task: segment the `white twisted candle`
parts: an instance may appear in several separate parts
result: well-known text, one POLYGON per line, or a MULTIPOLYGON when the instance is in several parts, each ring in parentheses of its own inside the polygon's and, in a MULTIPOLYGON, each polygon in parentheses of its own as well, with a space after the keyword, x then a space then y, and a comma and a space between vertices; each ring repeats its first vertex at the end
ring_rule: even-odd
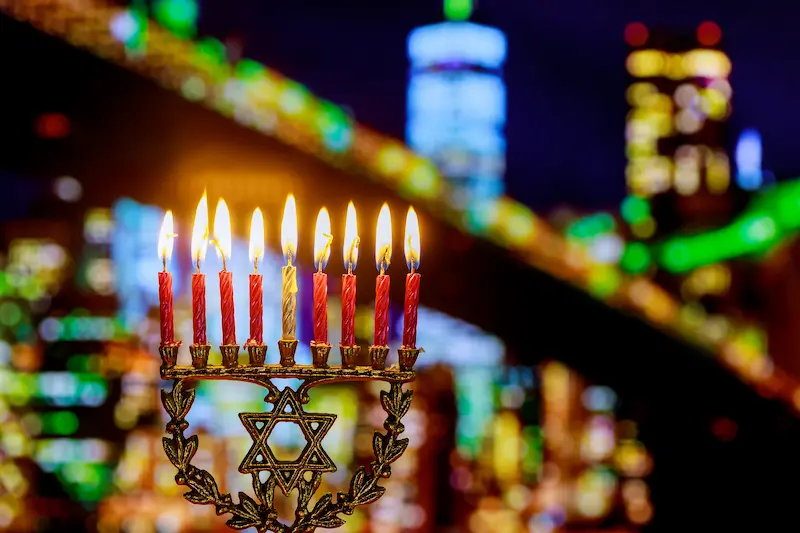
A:
POLYGON ((298 289, 296 278, 296 267, 289 265, 282 267, 282 340, 296 340, 296 294, 298 289))

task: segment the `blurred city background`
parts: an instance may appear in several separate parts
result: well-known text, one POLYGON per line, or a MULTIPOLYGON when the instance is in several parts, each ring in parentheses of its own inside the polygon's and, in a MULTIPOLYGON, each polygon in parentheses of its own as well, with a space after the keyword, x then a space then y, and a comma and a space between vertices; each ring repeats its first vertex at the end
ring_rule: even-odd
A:
MULTIPOLYGON (((166 416, 160 404, 158 305, 156 239, 165 209, 174 209, 178 236, 171 266, 175 281, 177 337, 184 340, 178 363, 187 364, 191 333, 189 240, 194 207, 205 189, 212 204, 222 195, 231 207, 235 238, 232 262, 239 324, 247 322, 248 216, 257 205, 265 212, 268 256, 263 265, 267 359, 275 362, 280 320, 280 216, 287 193, 297 196, 300 242, 298 362, 310 363, 312 243, 316 211, 325 204, 340 236, 349 199, 358 209, 362 241, 356 328, 362 347, 372 339, 374 221, 384 200, 395 214, 394 278, 405 272, 400 243, 401 216, 411 204, 419 211, 422 247, 418 378, 406 428, 411 443, 377 504, 358 510, 340 531, 514 533, 791 530, 796 519, 800 460, 800 299, 800 157, 796 20, 800 7, 774 2, 673 1, 668 3, 411 0, 401 2, 206 0, 0 0, 0 184, 0 529, 16 532, 83 531, 142 533, 223 532, 224 518, 184 500, 161 444, 166 416)), ((248 491, 251 480, 235 470, 251 442, 236 413, 263 409, 263 389, 242 383, 203 382, 189 419, 202 444, 194 462, 213 473, 227 492, 248 491)), ((344 489, 355 466, 370 461, 372 433, 383 421, 377 386, 355 384, 315 388, 310 408, 339 415, 324 444, 340 471, 327 475, 323 490, 344 489)), ((335 244, 329 271, 331 344, 339 343, 341 261, 335 244)), ((220 345, 219 293, 208 281, 209 341, 220 345)), ((392 284, 391 346, 400 345, 402 282, 392 284)), ((277 431, 269 442, 295 455, 305 442, 299 434, 277 431)), ((212 274, 219 264, 211 253, 205 271, 212 274)))

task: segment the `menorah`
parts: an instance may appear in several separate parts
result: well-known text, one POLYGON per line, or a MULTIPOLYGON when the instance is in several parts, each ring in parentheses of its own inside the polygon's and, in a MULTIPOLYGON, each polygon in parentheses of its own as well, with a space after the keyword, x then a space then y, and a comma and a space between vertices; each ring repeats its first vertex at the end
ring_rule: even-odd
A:
POLYGON ((327 211, 321 208, 317 223, 314 284, 314 339, 311 343, 312 365, 297 365, 296 313, 297 269, 293 264, 297 250, 295 199, 288 197, 282 225, 282 246, 288 264, 282 268, 281 320, 283 337, 278 341, 279 364, 266 363, 267 346, 263 342, 262 274, 258 273, 258 262, 263 253, 263 217, 257 208, 252 217, 250 249, 255 271, 250 276, 250 336, 245 344, 249 357, 247 365, 240 365, 233 309, 233 274, 226 267, 230 252, 230 225, 228 208, 220 199, 215 217, 214 241, 223 264, 220 279, 222 327, 221 365, 208 365, 210 350, 206 335, 205 275, 199 271, 208 240, 207 205, 205 195, 198 204, 192 239, 192 258, 198 267, 192 278, 193 342, 189 347, 191 366, 176 366, 181 342, 174 339, 172 275, 166 270, 174 239, 172 213, 166 213, 159 237, 159 254, 165 266, 159 277, 161 379, 173 381, 172 391, 161 390, 162 403, 170 417, 162 443, 168 459, 177 468, 176 483, 189 489, 183 496, 193 504, 214 505, 217 515, 230 514, 227 525, 234 529, 256 528, 258 532, 310 533, 319 528, 337 528, 345 523, 341 515, 351 515, 357 507, 375 502, 386 491, 379 483, 391 476, 391 466, 407 449, 408 440, 398 437, 405 430, 401 420, 410 408, 413 393, 402 386, 415 380, 414 366, 421 351, 416 344, 420 276, 415 270, 419 264, 419 241, 416 214, 410 208, 406 223, 406 257, 410 271, 406 278, 403 337, 397 365, 386 366, 388 351, 389 264, 391 255, 391 223, 388 207, 384 205, 377 224, 376 263, 379 273, 376 281, 375 338, 368 351, 370 365, 358 365, 361 348, 355 342, 355 271, 359 239, 356 231, 355 208, 349 204, 343 255, 348 272, 342 276, 342 321, 341 366, 328 366, 327 277, 323 270, 330 254, 330 222, 327 211), (185 434, 198 380, 231 380, 257 384, 268 390, 264 401, 272 407, 263 412, 239 413, 239 418, 254 442, 238 467, 239 473, 251 475, 254 497, 239 491, 237 503, 231 494, 222 492, 212 474, 191 464, 199 446, 198 436, 185 434), (321 444, 337 418, 335 414, 305 412, 311 389, 319 385, 355 381, 383 381, 389 383, 389 390, 380 392, 381 405, 386 413, 383 433, 376 430, 372 439, 374 460, 356 470, 346 491, 325 494, 312 505, 311 500, 321 484, 323 474, 338 469, 321 444), (269 437, 279 423, 296 423, 307 442, 296 460, 279 460, 269 445, 269 437), (278 488, 286 499, 297 490, 297 503, 291 525, 279 520, 275 499, 278 488), (279 388, 274 381, 285 379, 300 380, 299 386, 279 388))

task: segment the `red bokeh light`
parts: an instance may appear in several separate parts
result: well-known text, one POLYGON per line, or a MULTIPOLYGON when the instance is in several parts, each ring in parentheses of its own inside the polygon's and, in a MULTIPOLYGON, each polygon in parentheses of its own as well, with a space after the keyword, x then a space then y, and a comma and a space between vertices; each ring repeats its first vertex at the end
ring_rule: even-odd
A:
POLYGON ((36 121, 36 132, 40 137, 50 139, 56 139, 66 137, 70 132, 70 121, 65 115, 58 113, 47 113, 39 116, 36 121))
POLYGON ((649 33, 645 25, 639 22, 634 22, 627 25, 624 32, 624 38, 627 44, 635 47, 644 45, 649 37, 649 33))
POLYGON ((718 440, 725 442, 733 440, 736 436, 738 432, 738 426, 733 420, 722 417, 723 418, 718 418, 713 421, 711 427, 711 431, 718 440))
POLYGON ((720 27, 715 23, 711 21, 705 21, 698 26, 697 33, 697 39, 700 44, 706 46, 714 46, 720 42, 722 35, 720 27))

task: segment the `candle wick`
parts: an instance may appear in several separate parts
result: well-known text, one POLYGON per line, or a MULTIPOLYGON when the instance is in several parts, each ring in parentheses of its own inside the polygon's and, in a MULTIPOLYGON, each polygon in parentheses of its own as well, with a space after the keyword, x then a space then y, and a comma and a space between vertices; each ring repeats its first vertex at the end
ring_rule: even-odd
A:
POLYGON ((410 273, 413 275, 415 272, 415 267, 413 263, 411 264, 410 273))
POLYGON ((255 257, 254 262, 254 273, 258 273, 258 257, 255 257))
POLYGON ((164 256, 162 259, 163 268, 163 272, 167 272, 167 264, 166 255, 164 255, 164 256))
POLYGON ((383 246, 381 249, 381 258, 379 263, 379 267, 380 275, 384 275, 385 271, 388 267, 390 262, 390 258, 391 250, 389 246, 383 246))
POLYGON ((196 272, 199 273, 201 272, 200 265, 200 259, 199 254, 198 257, 196 259, 196 272))
POLYGON ((351 271, 353 267, 353 259, 355 254, 355 250, 358 248, 360 241, 360 236, 355 236, 352 241, 349 249, 348 258, 348 274, 352 273, 351 271))
POLYGON ((322 274, 324 258, 329 257, 331 244, 333 239, 332 235, 327 233, 322 234, 327 240, 320 255, 318 266, 318 272, 322 274))
MULTIPOLYGON (((209 241, 214 245, 222 259, 222 263, 223 271, 227 271, 226 264, 227 266, 226 258, 225 254, 218 240, 212 239, 209 241)), ((198 259, 198 271, 199 269, 199 257, 198 259)))

